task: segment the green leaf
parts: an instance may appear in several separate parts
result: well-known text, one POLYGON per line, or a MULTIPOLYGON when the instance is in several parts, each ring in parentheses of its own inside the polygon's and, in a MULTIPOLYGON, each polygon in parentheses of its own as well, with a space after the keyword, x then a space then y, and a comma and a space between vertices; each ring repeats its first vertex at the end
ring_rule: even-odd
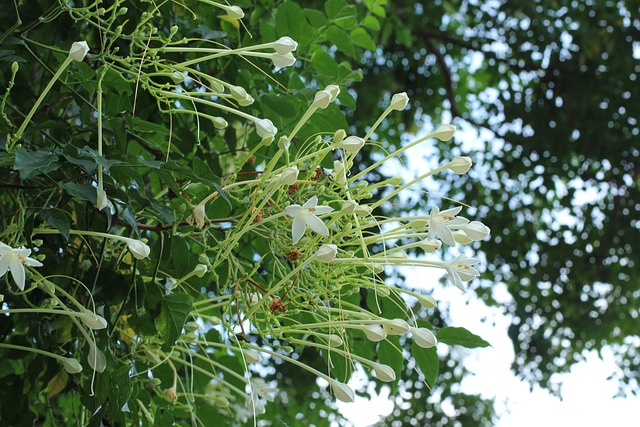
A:
POLYGON ((97 200, 97 195, 96 188, 90 185, 86 184, 81 184, 70 182, 59 182, 57 185, 70 195, 79 199, 80 200, 89 202, 95 205, 97 200))
POLYGON ((13 169, 19 171, 21 179, 25 180, 36 176, 42 173, 48 173, 58 168, 58 156, 50 151, 28 151, 23 148, 19 148, 16 152, 13 169))
POLYGON ((279 7, 276 13, 276 26, 279 36, 288 36, 294 39, 302 46, 310 44, 315 35, 315 30, 308 22, 303 9, 296 3, 291 1, 287 1, 279 7))
POLYGON ((351 57, 355 57, 355 50, 352 43, 347 35, 345 31, 335 26, 331 26, 327 31, 326 35, 329 40, 335 45, 337 49, 351 57))
POLYGON ((487 347, 491 346, 488 342, 464 328, 458 327, 446 327, 439 329, 436 335, 438 340, 443 343, 451 345, 459 345, 468 348, 487 347))
POLYGON ((353 29, 357 24, 357 12, 355 6, 348 4, 343 0, 329 0, 325 5, 325 10, 329 19, 337 25, 346 29, 353 29))
POLYGON ((68 376, 67 372, 63 369, 62 369, 50 379, 47 385, 47 397, 51 398, 55 396, 64 390, 67 384, 68 376))
POLYGON ((161 309, 160 314, 156 320, 156 325, 163 338, 164 343, 163 348, 167 351, 176 341, 180 335, 186 319, 191 311, 193 299, 189 295, 182 293, 175 293, 165 296, 161 304, 161 309))
POLYGON ((417 365, 424 375, 427 382, 432 388, 435 384, 436 379, 439 372, 439 359, 437 353, 436 347, 425 349, 418 346, 414 343, 411 348, 411 353, 417 365))
POLYGON ((47 209, 42 209, 39 213, 40 218, 50 225, 57 229, 65 239, 65 240, 69 240, 70 222, 69 216, 63 211, 59 209, 49 208, 45 208, 47 209))
POLYGON ((362 28, 357 28, 351 32, 351 38, 352 42, 356 45, 372 51, 376 51, 376 45, 372 38, 366 30, 362 28))
POLYGON ((364 18, 362 24, 364 27, 374 31, 378 31, 381 29, 380 24, 378 20, 375 16, 371 15, 369 15, 364 18))

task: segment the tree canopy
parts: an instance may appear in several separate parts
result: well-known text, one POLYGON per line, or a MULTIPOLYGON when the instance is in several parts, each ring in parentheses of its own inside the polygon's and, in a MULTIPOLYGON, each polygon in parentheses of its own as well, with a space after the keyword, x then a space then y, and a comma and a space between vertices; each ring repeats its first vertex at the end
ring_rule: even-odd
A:
POLYGON ((459 348, 481 348, 491 343, 448 321, 446 306, 390 268, 400 265, 441 267, 448 283, 466 289, 513 316, 514 370, 526 380, 557 391, 550 375, 568 370, 588 350, 612 346, 623 372, 621 393, 638 392, 637 310, 640 286, 633 273, 638 261, 639 214, 637 77, 640 49, 639 1, 363 1, 190 1, 55 2, 40 0, 1 9, 0 57, 2 88, 0 111, 0 264, 2 304, 0 323, 1 422, 16 425, 77 420, 82 425, 254 424, 326 425, 328 420, 343 423, 334 400, 353 401, 349 378, 365 375, 376 390, 389 386, 396 406, 384 425, 492 425, 496 416, 491 402, 460 392, 458 385, 466 373, 459 348), (424 197, 420 181, 406 183, 377 166, 430 138, 436 142, 438 169, 419 172, 439 179, 438 197, 424 197), (477 134, 479 143, 469 148, 447 123, 477 134), (499 301, 491 290, 496 282, 505 282, 512 299, 499 301), (443 400, 453 404, 455 416, 442 410, 443 400))

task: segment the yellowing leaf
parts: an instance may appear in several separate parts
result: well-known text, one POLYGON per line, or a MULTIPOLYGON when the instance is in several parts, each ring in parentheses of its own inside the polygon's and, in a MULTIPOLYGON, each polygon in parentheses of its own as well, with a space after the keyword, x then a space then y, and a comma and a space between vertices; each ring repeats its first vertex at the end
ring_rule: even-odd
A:
POLYGON ((68 379, 68 375, 66 371, 62 369, 55 375, 50 379, 47 385, 47 394, 48 398, 53 397, 58 394, 64 390, 67 384, 68 379))

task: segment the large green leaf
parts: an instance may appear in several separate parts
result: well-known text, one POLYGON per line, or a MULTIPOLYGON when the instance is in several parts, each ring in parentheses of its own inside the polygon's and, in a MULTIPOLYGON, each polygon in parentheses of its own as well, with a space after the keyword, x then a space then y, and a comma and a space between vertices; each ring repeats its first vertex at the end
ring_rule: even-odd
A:
POLYGON ((443 343, 451 345, 458 345, 469 348, 486 347, 491 346, 488 342, 464 328, 460 327, 446 327, 439 329, 436 335, 438 340, 443 343))

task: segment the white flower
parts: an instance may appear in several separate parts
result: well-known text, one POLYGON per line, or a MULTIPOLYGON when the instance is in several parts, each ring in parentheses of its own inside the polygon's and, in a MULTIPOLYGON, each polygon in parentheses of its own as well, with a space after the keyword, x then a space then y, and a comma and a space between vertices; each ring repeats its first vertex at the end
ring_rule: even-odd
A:
POLYGON ((71 47, 69 51, 68 58, 75 61, 82 61, 90 50, 88 44, 84 40, 79 42, 74 42, 71 47))
POLYGON ((276 52, 277 53, 270 54, 269 58, 270 58, 274 66, 281 68, 287 67, 292 65, 296 62, 296 58, 290 53, 282 55, 276 52))
POLYGON ((463 255, 459 255, 445 267, 448 274, 448 278, 450 282, 464 292, 466 289, 464 282, 468 282, 474 278, 480 276, 478 270, 472 266, 480 262, 480 260, 476 258, 469 258, 463 255))
POLYGON ((113 209, 113 205, 111 202, 108 198, 104 189, 99 187, 98 189, 97 187, 97 200, 96 207, 98 210, 102 210, 107 207, 111 210, 112 207, 113 209))
POLYGON ((455 126, 448 124, 444 124, 440 126, 430 135, 433 137, 442 141, 446 141, 452 138, 453 135, 456 129, 455 126))
POLYGON ((354 154, 358 152, 365 144, 365 139, 355 136, 349 136, 336 145, 337 148, 342 148, 346 153, 354 154))
POLYGON ((296 166, 291 166, 293 167, 288 167, 283 170, 277 182, 278 185, 285 185, 289 186, 295 184, 298 176, 299 172, 296 166))
POLYGON ((25 270, 24 265, 35 267, 40 267, 44 264, 34 259, 29 257, 31 250, 25 248, 15 249, 5 244, 0 243, 0 277, 4 276, 4 274, 10 271, 15 283, 21 291, 25 289, 25 270))
POLYGON ((452 161, 448 163, 447 167, 456 173, 460 175, 465 174, 470 168, 472 164, 472 161, 470 157, 462 156, 456 156, 452 161))
POLYGON ((384 382, 390 382, 395 381, 396 377, 395 371, 391 367, 387 365, 373 362, 368 362, 376 374, 377 378, 384 382))
POLYGON ((102 351, 98 349, 94 342, 89 342, 90 348, 87 358, 88 363, 93 370, 99 373, 103 372, 106 367, 106 357, 102 351))
POLYGON ((272 47, 275 49, 277 53, 281 55, 285 55, 290 53, 298 48, 298 43, 288 36, 284 36, 272 43, 272 47))
POLYGON ((383 321, 382 325, 382 329, 390 335, 400 335, 404 334, 410 330, 410 328, 406 321, 401 319, 397 318, 394 319, 383 321))
POLYGON ((63 367, 67 373, 73 374, 78 373, 82 371, 82 365, 74 358, 65 358, 61 359, 63 366, 63 367))
POLYGON ((103 329, 107 327, 107 321, 102 317, 90 311, 84 311, 79 316, 83 323, 88 327, 92 329, 97 330, 103 329))
POLYGON ((469 222, 466 218, 456 218, 456 215, 461 211, 462 207, 460 206, 440 212, 438 207, 434 206, 430 213, 429 220, 428 240, 432 240, 439 236, 445 243, 451 246, 455 246, 456 243, 452 232, 449 227, 465 225, 469 222))
POLYGON ((337 253, 337 246, 334 244, 323 244, 317 251, 315 255, 319 259, 324 262, 329 263, 334 259, 337 253))
POLYGON ((143 242, 139 240, 133 239, 125 239, 126 245, 127 243, 128 248, 131 253, 136 259, 141 260, 148 257, 150 253, 150 247, 143 242))
POLYGON ((275 135, 278 131, 277 129, 269 119, 256 119, 255 122, 256 132, 262 139, 265 143, 273 141, 275 135))
POLYGON ((429 348, 434 347, 437 343, 437 339, 435 335, 429 329, 423 328, 416 328, 412 327, 410 330, 413 336, 414 342, 420 347, 425 348, 429 348))
POLYGON ((487 237, 490 233, 490 229, 480 221, 471 221, 471 222, 461 227, 461 228, 470 239, 474 241, 478 241, 482 240, 487 237))
POLYGON ((346 180, 345 169, 343 163, 339 160, 334 160, 334 167, 332 171, 325 169, 324 171, 330 180, 337 182, 340 186, 345 186, 347 182, 346 180))
POLYGON ((389 107, 393 110, 397 110, 399 111, 404 110, 407 104, 408 104, 409 98, 405 91, 397 94, 395 94, 393 96, 389 107))
POLYGON ((262 378, 251 378, 250 383, 251 390, 260 397, 265 399, 270 402, 273 402, 278 389, 274 387, 269 387, 266 383, 262 378))
POLYGON ((334 395, 339 400, 344 402, 349 403, 353 402, 355 397, 354 392, 349 386, 345 384, 332 379, 330 379, 329 382, 334 395))
POLYGON ((229 6, 221 4, 217 4, 219 7, 226 11, 229 17, 233 19, 241 19, 244 17, 244 13, 242 9, 240 7, 236 6, 229 6))
POLYGON ((312 102, 311 107, 319 109, 324 109, 328 107, 331 102, 331 93, 326 90, 322 90, 315 93, 313 104, 312 102))
POLYGON ((366 336, 369 340, 373 342, 377 342, 382 340, 386 338, 387 333, 381 326, 377 325, 367 325, 362 328, 366 336))
POLYGON ((292 232, 293 243, 295 244, 301 239, 305 232, 307 226, 320 235, 327 236, 329 235, 329 231, 324 223, 316 216, 332 212, 333 208, 326 206, 317 206, 318 200, 317 196, 314 196, 302 206, 296 204, 288 206, 285 209, 287 214, 293 217, 292 232))

